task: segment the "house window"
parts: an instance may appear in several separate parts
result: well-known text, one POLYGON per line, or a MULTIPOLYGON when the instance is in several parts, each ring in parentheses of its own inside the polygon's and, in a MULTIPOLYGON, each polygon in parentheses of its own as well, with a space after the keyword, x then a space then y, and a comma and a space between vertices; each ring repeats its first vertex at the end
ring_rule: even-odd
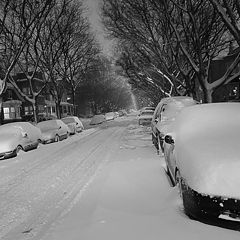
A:
POLYGON ((19 108, 11 107, 7 107, 3 109, 4 113, 4 119, 13 119, 20 118, 20 108, 18 107, 19 108))
POLYGON ((24 109, 25 115, 32 114, 33 114, 33 107, 31 106, 25 106, 24 109))
POLYGON ((11 109, 7 108, 2 109, 4 110, 4 119, 10 119, 10 111, 9 110, 11 109))

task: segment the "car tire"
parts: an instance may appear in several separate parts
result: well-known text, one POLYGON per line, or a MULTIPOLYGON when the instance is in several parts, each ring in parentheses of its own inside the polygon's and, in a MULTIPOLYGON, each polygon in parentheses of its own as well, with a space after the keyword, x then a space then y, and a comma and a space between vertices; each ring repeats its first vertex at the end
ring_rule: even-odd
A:
POLYGON ((58 135, 56 135, 54 139, 54 142, 59 142, 60 139, 58 135))

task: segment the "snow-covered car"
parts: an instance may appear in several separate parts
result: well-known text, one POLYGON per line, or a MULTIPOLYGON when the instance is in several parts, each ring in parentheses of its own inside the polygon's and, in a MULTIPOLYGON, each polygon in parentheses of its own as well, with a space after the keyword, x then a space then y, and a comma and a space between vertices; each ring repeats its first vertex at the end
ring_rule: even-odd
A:
POLYGON ((127 111, 124 109, 122 109, 118 111, 120 117, 123 116, 127 116, 127 111))
POLYGON ((170 131, 171 126, 176 117, 180 111, 184 108, 189 106, 196 105, 198 102, 193 99, 193 98, 185 96, 177 96, 173 97, 170 97, 164 98, 160 101, 155 109, 151 123, 152 137, 152 141, 158 151, 162 150, 163 152, 163 144, 165 133, 170 131))
POLYGON ((96 115, 94 115, 91 120, 90 123, 90 125, 95 125, 100 124, 106 121, 105 116, 106 115, 100 114, 96 115))
POLYGON ((41 131, 42 135, 41 142, 44 143, 59 142, 57 141, 62 140, 68 138, 70 131, 68 127, 62 120, 58 119, 53 119, 55 120, 49 120, 41 122, 40 122, 35 126, 38 127, 41 131))
POLYGON ((240 183, 240 172, 239 174, 240 165, 240 103, 214 103, 198 105, 186 108, 179 114, 174 124, 172 133, 166 134, 164 146, 166 165, 170 175, 174 181, 179 187, 183 202, 185 212, 189 215, 196 218, 201 217, 207 217, 234 218, 240 220, 240 193, 239 189, 240 183))
POLYGON ((142 110, 140 114, 139 113, 138 121, 139 125, 150 125, 151 123, 154 112, 153 110, 142 110))
POLYGON ((73 134, 83 131, 84 127, 80 119, 76 116, 69 116, 61 119, 68 127, 71 135, 72 134, 73 134))
POLYGON ((106 121, 113 120, 114 120, 115 116, 115 113, 113 112, 107 112, 105 115, 105 117, 106 121))
POLYGON ((5 124, 0 126, 0 159, 2 159, 16 156, 20 149, 21 150, 27 151, 29 150, 36 149, 38 146, 39 142, 41 138, 41 131, 36 127, 35 126, 28 122, 13 122, 15 123, 11 123, 5 124))

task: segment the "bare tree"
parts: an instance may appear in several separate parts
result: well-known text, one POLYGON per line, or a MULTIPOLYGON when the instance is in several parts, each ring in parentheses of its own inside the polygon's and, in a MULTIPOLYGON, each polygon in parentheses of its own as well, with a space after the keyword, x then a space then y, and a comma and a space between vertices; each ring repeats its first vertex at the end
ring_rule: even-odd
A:
POLYGON ((0 91, 0 97, 6 89, 8 83, 12 85, 24 99, 31 102, 35 107, 36 97, 41 91, 38 90, 36 93, 33 93, 32 82, 32 78, 36 75, 34 74, 28 77, 30 86, 32 91, 32 97, 29 96, 22 92, 16 83, 12 76, 14 71, 21 69, 22 56, 29 50, 30 43, 33 37, 38 31, 55 4, 55 0, 49 1, 50 0, 36 1, 23 0, 21 1, 5 0, 1 1, 0 12, 0 65, 1 70, 0 91))
POLYGON ((58 62, 58 66, 57 69, 58 75, 68 83, 72 97, 72 102, 75 107, 75 97, 76 91, 80 84, 82 84, 85 79, 86 73, 91 63, 99 53, 100 49, 90 31, 89 23, 83 15, 84 9, 80 2, 75 2, 71 7, 71 18, 68 24, 68 30, 65 34, 66 41, 63 47, 64 48, 61 57, 58 62))
POLYGON ((236 1, 224 1, 210 0, 212 4, 208 1, 192 0, 168 0, 159 1, 155 0, 127 1, 115 1, 105 0, 103 7, 103 21, 107 29, 111 36, 118 39, 121 45, 126 47, 132 50, 124 53, 124 58, 127 62, 126 66, 130 66, 127 71, 131 70, 134 74, 135 78, 138 82, 143 80, 151 86, 153 83, 161 89, 165 94, 169 95, 179 93, 179 88, 184 89, 186 94, 191 95, 196 95, 196 91, 202 91, 203 93, 205 102, 211 102, 213 93, 216 88, 231 81, 238 76, 239 73, 232 74, 238 63, 238 56, 236 59, 223 77, 212 83, 209 82, 209 76, 211 63, 215 57, 227 49, 232 38, 229 39, 229 32, 237 33, 236 26, 238 26, 236 19, 234 16, 240 4, 236 1), (235 13, 227 16, 232 20, 228 22, 229 28, 226 23, 226 16, 220 14, 220 8, 221 4, 227 9, 225 13, 229 12, 229 6, 235 6, 235 13), (142 69, 140 73, 142 77, 136 77, 138 69, 142 69), (229 22, 235 22, 232 27, 231 31, 229 22), (175 91, 169 92, 169 85, 171 90, 175 91), (125 57, 130 53, 129 58, 125 57))

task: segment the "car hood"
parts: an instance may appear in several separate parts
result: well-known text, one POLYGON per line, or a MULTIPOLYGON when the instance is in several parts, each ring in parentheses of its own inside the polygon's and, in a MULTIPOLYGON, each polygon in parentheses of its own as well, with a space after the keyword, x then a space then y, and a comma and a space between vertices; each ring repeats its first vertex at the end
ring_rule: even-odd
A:
POLYGON ((178 144, 175 145, 175 152, 178 166, 184 179, 191 188, 198 192, 210 195, 230 197, 240 199, 240 193, 239 189, 240 183, 240 175, 239 171, 240 167, 240 145, 239 136, 233 136, 229 139, 220 133, 206 139, 197 138, 195 139, 190 138, 183 142, 179 139, 177 140, 178 144))

